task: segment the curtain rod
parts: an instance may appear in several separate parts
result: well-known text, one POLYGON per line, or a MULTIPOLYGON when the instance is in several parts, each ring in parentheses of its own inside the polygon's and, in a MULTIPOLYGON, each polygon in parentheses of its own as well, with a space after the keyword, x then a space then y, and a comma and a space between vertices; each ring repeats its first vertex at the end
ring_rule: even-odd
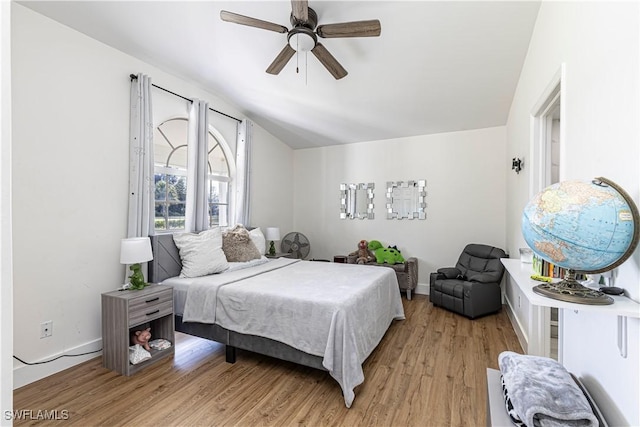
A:
MULTIPOLYGON (((166 92, 183 99, 189 102, 193 102, 193 100, 185 97, 181 95, 164 88, 156 85, 152 83, 152 86, 156 88, 166 92)), ((242 122, 242 120, 222 112, 209 107, 209 110, 237 121, 238 122, 242 122)), ((133 80, 139 78, 134 74, 130 74, 130 79, 133 80)))

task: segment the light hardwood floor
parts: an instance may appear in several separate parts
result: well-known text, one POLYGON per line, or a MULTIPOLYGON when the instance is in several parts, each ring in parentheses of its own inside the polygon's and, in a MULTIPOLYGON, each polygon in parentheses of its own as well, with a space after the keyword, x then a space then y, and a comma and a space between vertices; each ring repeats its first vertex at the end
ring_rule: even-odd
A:
POLYGON ((224 359, 224 347, 220 344, 177 333, 175 358, 160 362, 130 377, 121 376, 102 367, 100 357, 16 390, 14 394, 14 410, 68 411, 68 421, 15 421, 14 425, 149 426, 294 425, 325 426, 477 426, 486 424, 486 367, 497 368, 497 355, 504 350, 522 351, 505 311, 473 321, 432 305, 425 296, 417 295, 412 301, 403 300, 407 319, 393 323, 378 347, 363 365, 365 380, 356 390, 356 397, 351 409, 346 409, 339 385, 325 372, 241 351, 235 364, 227 364, 224 359))

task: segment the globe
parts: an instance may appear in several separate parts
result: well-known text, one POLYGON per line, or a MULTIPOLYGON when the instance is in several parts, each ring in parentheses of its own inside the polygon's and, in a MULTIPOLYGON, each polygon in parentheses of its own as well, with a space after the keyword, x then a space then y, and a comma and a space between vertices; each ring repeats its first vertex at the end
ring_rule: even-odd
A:
POLYGON ((638 209, 633 201, 624 190, 610 180, 601 177, 590 181, 564 181, 547 187, 533 198, 524 209, 522 219, 522 233, 527 244, 539 257, 558 266, 570 270, 566 279, 558 283, 537 286, 534 291, 553 298, 574 302, 592 304, 610 304, 614 301, 601 292, 584 287, 575 280, 575 272, 598 273, 610 270, 620 265, 630 256, 638 245, 639 223, 638 209))

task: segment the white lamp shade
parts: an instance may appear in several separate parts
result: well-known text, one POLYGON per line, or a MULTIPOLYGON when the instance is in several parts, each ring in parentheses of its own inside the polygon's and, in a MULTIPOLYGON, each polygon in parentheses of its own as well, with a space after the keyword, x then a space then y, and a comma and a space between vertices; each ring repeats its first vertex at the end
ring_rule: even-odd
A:
POLYGON ((152 260, 153 258, 150 240, 148 237, 138 237, 134 238, 126 238, 121 240, 121 245, 120 262, 123 264, 133 264, 145 262, 152 260))
POLYGON ((279 241, 280 239, 280 231, 278 227, 267 227, 265 230, 265 236, 266 240, 273 241, 279 241))

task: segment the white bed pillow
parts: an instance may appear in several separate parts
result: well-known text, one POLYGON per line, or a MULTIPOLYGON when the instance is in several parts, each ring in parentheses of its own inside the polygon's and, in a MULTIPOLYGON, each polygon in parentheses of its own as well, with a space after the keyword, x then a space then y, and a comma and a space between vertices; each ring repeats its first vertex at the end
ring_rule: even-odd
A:
POLYGON ((222 248, 222 234, 220 229, 217 227, 197 234, 190 233, 174 234, 173 238, 179 252, 182 263, 182 270, 179 277, 198 277, 221 272, 227 270, 229 266, 222 248))
POLYGON ((251 239, 257 248, 261 256, 265 255, 266 251, 266 240, 264 235, 259 227, 257 227, 249 231, 249 234, 251 239))

